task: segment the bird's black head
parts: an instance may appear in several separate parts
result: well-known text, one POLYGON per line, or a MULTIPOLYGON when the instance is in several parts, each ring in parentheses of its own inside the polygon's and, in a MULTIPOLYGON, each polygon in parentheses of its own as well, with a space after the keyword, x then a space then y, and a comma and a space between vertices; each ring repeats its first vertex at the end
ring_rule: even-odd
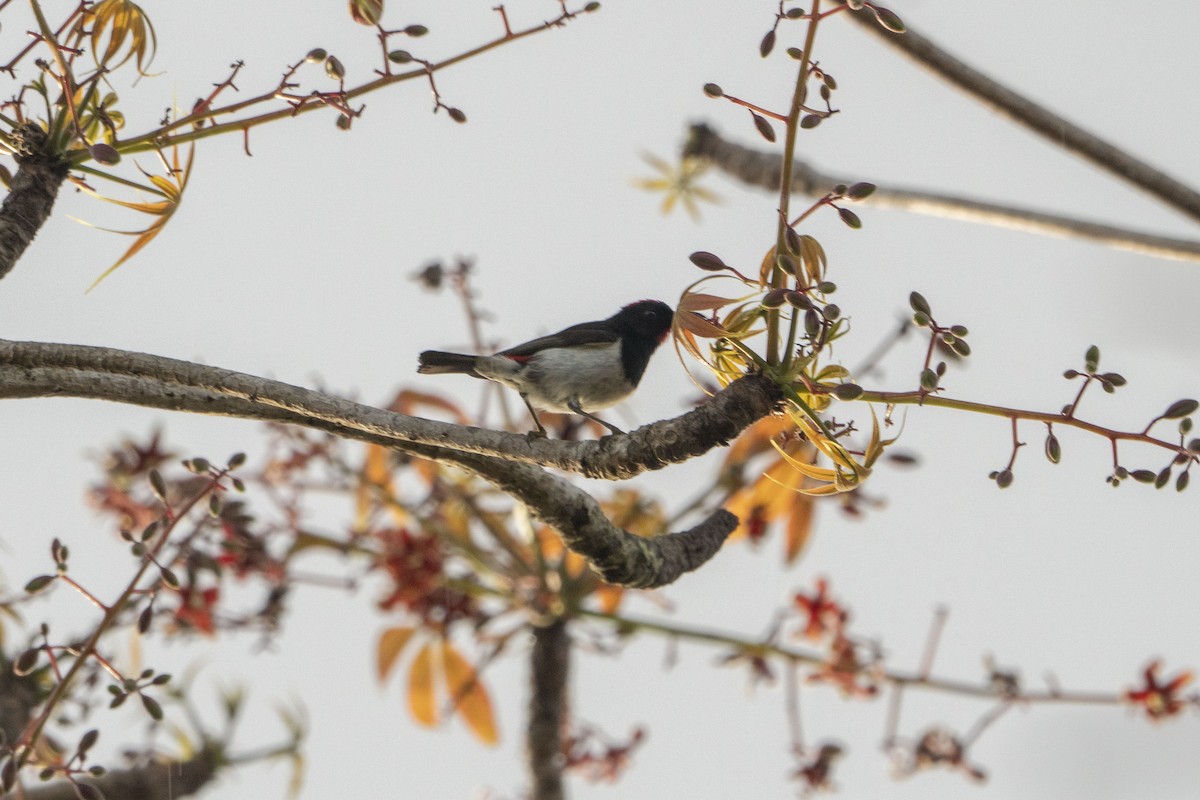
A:
POLYGON ((621 337, 621 355, 623 371, 626 379, 632 386, 636 387, 645 371, 652 354, 665 339, 671 328, 673 320, 673 310, 663 302, 651 300, 642 300, 626 306, 608 320, 619 330, 621 337))
POLYGON ((641 338, 652 341, 655 347, 663 342, 672 325, 674 313, 668 305, 660 301, 652 300, 642 300, 624 307, 610 319, 623 333, 630 332, 641 338))

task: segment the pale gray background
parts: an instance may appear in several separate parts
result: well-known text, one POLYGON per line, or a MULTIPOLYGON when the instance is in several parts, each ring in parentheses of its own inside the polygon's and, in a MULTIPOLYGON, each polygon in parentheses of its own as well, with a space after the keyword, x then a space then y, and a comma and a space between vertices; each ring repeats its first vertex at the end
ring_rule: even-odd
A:
MULTIPOLYGON (((421 293, 408 277, 430 257, 477 256, 480 301, 499 318, 489 332, 512 343, 650 296, 672 301, 697 274, 685 257, 696 248, 755 265, 774 234, 773 199, 712 179, 725 205, 705 209, 704 225, 657 214, 658 198, 632 189, 629 179, 650 174, 638 153, 673 154, 687 122, 706 118, 732 137, 758 142, 743 112, 701 95, 703 83, 782 109, 795 69, 782 55, 764 62, 756 54, 774 4, 709 2, 607 4, 601 13, 440 74, 444 99, 469 114, 465 127, 431 114, 428 88, 416 82, 365 98, 369 110, 347 135, 324 113, 254 132, 248 159, 237 137, 203 142, 185 205, 161 238, 91 294, 82 292, 128 242, 72 222, 70 215, 125 229, 143 222, 66 191, 35 245, 0 288, 3 337, 116 346, 190 359, 383 401, 403 382, 430 390, 475 392, 475 385, 413 375, 417 351, 467 342, 453 298, 421 293)), ((1015 485, 1001 494, 985 476, 1008 460, 1008 425, 997 420, 932 410, 908 412, 903 446, 922 455, 920 470, 881 470, 868 488, 888 505, 859 523, 826 509, 803 562, 781 569, 777 537, 755 554, 739 543, 666 592, 682 621, 757 635, 793 590, 825 574, 853 609, 858 633, 881 636, 896 666, 916 665, 934 606, 951 606, 936 671, 974 679, 987 651, 1037 685, 1049 671, 1067 688, 1112 691, 1134 684, 1149 657, 1165 657, 1169 672, 1199 664, 1196 493, 1106 487, 1107 442, 1063 431, 1064 463, 1053 468, 1039 457, 1040 430, 1027 424, 1015 485)), ((809 229, 823 241, 856 335, 843 351, 850 364, 893 324, 912 288, 922 290, 940 314, 972 327, 973 364, 947 381, 953 396, 1055 410, 1074 390, 1058 376, 1093 343, 1131 383, 1115 397, 1089 397, 1087 417, 1135 429, 1178 397, 1200 395, 1198 267, 1024 234, 867 209, 859 233, 822 214, 809 229)), ((434 734, 414 727, 397 683, 381 688, 373 681, 373 639, 388 622, 374 610, 375 593, 297 592, 279 648, 260 654, 250 638, 154 645, 147 657, 160 670, 198 666, 197 692, 245 681, 252 703, 237 740, 249 748, 283 735, 272 708, 299 697, 312 719, 305 796, 514 797, 523 785, 519 741, 525 696, 523 660, 509 657, 487 672, 505 738, 493 751, 474 744, 457 723, 434 734)), ((839 117, 800 139, 804 157, 866 179, 962 192, 1190 237, 1195 225, 992 115, 845 23, 831 20, 818 39, 819 60, 839 80, 839 117)), ((911 0, 893 6, 912 25, 993 75, 1198 186, 1195 4, 993 3, 911 0)), ((878 750, 885 704, 841 701, 822 688, 803 694, 806 735, 840 740, 852 750, 836 775, 846 797, 1194 798, 1200 785, 1200 726, 1194 713, 1156 727, 1120 708, 1041 708, 1012 712, 984 736, 973 755, 992 775, 981 789, 950 773, 893 782, 878 750)), ((717 651, 685 645, 675 670, 663 671, 664 642, 644 637, 619 657, 577 658, 575 711, 617 735, 646 722, 651 737, 618 787, 574 785, 574 797, 785 797, 793 794, 781 689, 746 690, 746 673, 713 667, 717 651)), ((256 425, 76 401, 11 401, 0 404, 3 579, 8 587, 45 568, 52 535, 71 543, 79 577, 101 592, 123 580, 126 554, 80 499, 96 468, 81 456, 163 422, 174 445, 215 459, 262 442, 256 425)), ((241 57, 244 94, 273 86, 283 65, 322 45, 359 77, 375 66, 376 44, 336 3, 212 3, 150 4, 162 48, 151 78, 129 91, 131 131, 148 127, 173 101, 186 108, 241 57)), ((498 32, 490 3, 388 5, 388 23, 424 22, 434 31, 412 49, 440 58, 498 32)), ((642 389, 614 419, 642 422, 676 414, 694 390, 666 352, 655 359, 642 389)), ((985 704, 909 694, 905 733, 937 721, 965 730, 985 704)), ((281 766, 230 771, 205 797, 282 796, 285 769, 281 766)), ((91 617, 83 602, 58 592, 56 630, 77 633, 91 617)), ((672 505, 690 497, 695 471, 645 478, 672 505)), ((922 351, 911 343, 888 362, 890 386, 911 386, 922 351)), ((508 7, 515 28, 554 14, 554 3, 521 0, 508 7)), ((1127 450, 1126 463, 1159 467, 1163 456, 1127 450)), ((5 14, 4 50, 23 33, 5 14)), ((780 46, 800 43, 801 26, 791 26, 780 46)))

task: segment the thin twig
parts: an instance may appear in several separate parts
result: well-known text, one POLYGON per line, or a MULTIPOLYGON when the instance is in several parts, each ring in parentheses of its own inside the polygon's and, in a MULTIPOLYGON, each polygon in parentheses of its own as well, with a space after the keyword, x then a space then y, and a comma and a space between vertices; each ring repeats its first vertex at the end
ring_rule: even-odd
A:
POLYGON ((865 30, 1009 119, 1041 135, 1053 144, 1076 154, 1100 168, 1147 192, 1156 199, 1196 220, 1200 220, 1200 193, 1151 166, 985 75, 949 53, 908 26, 904 35, 897 35, 881 27, 870 10, 844 15, 865 30))
MULTIPOLYGON (((1200 242, 1163 236, 1042 211, 995 203, 954 195, 878 184, 874 193, 855 203, 867 207, 893 209, 1008 228, 1037 234, 1089 240, 1112 247, 1168 259, 1200 262, 1200 242)), ((701 124, 691 126, 683 155, 703 158, 742 183, 775 191, 782 179, 778 154, 745 147, 725 140, 709 126, 701 124)), ((826 173, 804 161, 796 160, 792 166, 790 185, 793 192, 816 197, 825 196, 834 186, 855 184, 860 178, 826 173)))
POLYGON ((927 679, 931 673, 938 643, 948 615, 947 607, 939 606, 935 611, 921 663, 919 674, 923 679, 927 679))

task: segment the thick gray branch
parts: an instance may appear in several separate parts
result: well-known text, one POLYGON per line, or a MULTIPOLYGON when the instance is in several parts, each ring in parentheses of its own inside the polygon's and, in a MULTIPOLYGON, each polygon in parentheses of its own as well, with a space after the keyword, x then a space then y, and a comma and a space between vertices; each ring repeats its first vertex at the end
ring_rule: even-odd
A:
MULTIPOLYGON (((80 779, 80 782, 97 787, 110 800, 176 800, 195 794, 215 777, 220 765, 218 753, 212 749, 205 749, 187 761, 154 762, 131 768, 111 771, 99 778, 80 779)), ((3 796, 3 800, 77 800, 78 796, 72 784, 65 780, 27 788, 21 795, 15 792, 3 796)))
POLYGON ((530 658, 530 698, 526 742, 531 778, 531 796, 533 800, 561 800, 565 797, 563 777, 564 766, 563 737, 567 713, 567 691, 570 662, 570 640, 565 620, 559 619, 547 625, 533 628, 533 646, 530 658))
MULTIPOLYGON (((1176 260, 1200 261, 1200 242, 1160 236, 1038 211, 980 201, 959 196, 877 185, 875 192, 855 205, 889 208, 1005 227, 1041 234, 1091 240, 1113 247, 1176 260)), ((743 146, 727 141, 706 124, 691 125, 682 155, 703 158, 740 182, 771 191, 778 191, 782 170, 778 154, 743 146)), ((851 185, 861 178, 824 174, 807 162, 797 160, 793 162, 792 189, 794 193, 820 197, 831 191, 838 184, 851 185)))
POLYGON ((713 556, 738 525, 738 517, 720 508, 704 521, 690 530, 649 538, 633 535, 613 525, 604 515, 595 499, 574 485, 561 480, 537 467, 469 453, 444 450, 426 455, 422 445, 404 449, 433 459, 455 464, 479 475, 528 506, 535 515, 559 531, 569 549, 583 556, 607 583, 635 588, 654 588, 672 583, 682 574, 696 569, 713 556))
POLYGON ((9 193, 0 208, 0 279, 6 276, 31 243, 39 230, 49 217, 60 186, 68 174, 66 166, 57 159, 42 152, 46 136, 37 126, 23 126, 12 133, 21 151, 14 155, 18 168, 12 179, 9 193))
MULTIPOLYGON (((588 493, 534 465, 500 456, 458 449, 450 434, 502 437, 506 435, 393 414, 304 389, 228 371, 143 355, 99 348, 0 341, 0 397, 72 396, 102 399, 167 409, 290 423, 327 431, 339 436, 374 443, 469 470, 495 484, 528 506, 532 513, 560 531, 568 547, 583 556, 610 583, 634 587, 662 586, 701 565, 715 554, 738 522, 734 516, 720 509, 693 530, 652 538, 639 538, 612 525, 588 493), (419 441, 410 428, 441 427, 436 444, 419 441), (210 378, 198 386, 185 383, 182 376, 210 378)), ((669 435, 676 420, 664 423, 662 443, 640 434, 616 438, 647 440, 625 445, 629 453, 646 461, 680 454, 680 442, 669 435)), ((778 391, 768 392, 761 379, 747 381, 741 391, 766 398, 759 405, 765 415, 778 399, 778 391)), ((727 438, 737 433, 702 409, 692 412, 711 435, 727 438)), ((534 447, 521 436, 507 435, 534 447)), ((582 446, 589 443, 555 443, 582 446)))
POLYGON ((881 28, 870 9, 845 15, 884 42, 1018 124, 1039 134, 1056 146, 1064 148, 1150 194, 1150 195, 1196 220, 1200 220, 1200 193, 990 78, 952 55, 909 27, 904 34, 898 35, 881 28))
POLYGON ((18 676, 13 671, 13 663, 0 651, 0 731, 7 743, 17 742, 32 716, 32 712, 42 700, 41 691, 37 678, 33 675, 18 676))
POLYGON ((263 419, 281 419, 272 411, 283 411, 312 422, 323 422, 388 440, 430 445, 567 470, 600 479, 622 479, 693 458, 728 442, 755 420, 771 412, 783 396, 770 380, 757 376, 745 377, 698 408, 678 418, 646 426, 630 434, 582 442, 531 439, 523 435, 457 425, 402 415, 288 384, 214 367, 123 350, 75 345, 0 340, 0 397, 74 396, 169 408, 179 389, 188 388, 207 393, 209 402, 181 410, 229 415, 214 402, 219 397, 244 400, 250 405, 237 407, 236 416, 263 419), (143 382, 135 384, 108 378, 137 378, 143 382))

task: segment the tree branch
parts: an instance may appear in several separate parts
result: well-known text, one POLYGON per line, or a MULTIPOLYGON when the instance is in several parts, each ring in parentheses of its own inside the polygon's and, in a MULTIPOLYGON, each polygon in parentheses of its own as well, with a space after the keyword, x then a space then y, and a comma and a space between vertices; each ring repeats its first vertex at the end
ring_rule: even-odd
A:
POLYGON ((1195 220, 1200 220, 1200 193, 990 78, 952 55, 909 27, 904 34, 898 35, 884 29, 869 9, 844 15, 867 31, 942 78, 973 96, 996 112, 1044 137, 1053 144, 1076 154, 1100 168, 1113 174, 1195 220))
POLYGON ((566 720, 567 690, 570 661, 570 640, 565 620, 557 619, 549 624, 532 628, 534 640, 530 660, 530 696, 526 740, 531 779, 531 797, 535 800, 562 800, 565 796, 563 783, 564 755, 562 751, 563 735, 566 720))
POLYGON ((347 429, 346 437, 375 441, 347 431, 383 437, 390 446, 404 441, 572 471, 591 478, 621 479, 693 458, 733 439, 749 424, 773 411, 783 396, 770 380, 759 375, 742 378, 698 408, 675 419, 654 423, 629 434, 581 442, 533 439, 524 435, 439 422, 387 411, 288 384, 215 367, 122 350, 75 345, 0 340, 0 397, 76 396, 173 409, 307 424, 320 421, 347 429), (188 408, 172 405, 184 387, 202 392, 188 408), (248 405, 221 406, 216 398, 243 399, 248 405))
MULTIPOLYGON (((81 778, 79 783, 93 785, 100 790, 106 798, 118 798, 122 800, 175 800, 195 794, 215 777, 221 764, 218 750, 206 747, 190 759, 183 761, 154 762, 126 769, 110 771, 100 778, 81 778)), ((77 800, 78 795, 73 784, 65 780, 3 795, 3 800, 77 800)))
MULTIPOLYGON (((1200 242, 1161 236, 1039 211, 985 202, 957 196, 879 185, 873 193, 855 204, 880 208, 889 208, 1005 227, 1041 234, 1091 240, 1112 247, 1175 260, 1200 261, 1200 242)), ((772 191, 778 190, 783 172, 778 154, 742 146, 725 140, 714 130, 703 123, 690 126, 682 156, 702 158, 742 183, 772 191)), ((795 160, 792 165, 792 192, 818 197, 825 195, 838 184, 851 185, 860 178, 825 174, 805 161, 795 160)))
POLYGON ((34 125, 27 125, 12 132, 20 151, 13 153, 19 167, 12 178, 9 192, 0 208, 0 280, 7 275, 32 242, 37 233, 49 217, 59 189, 68 174, 67 166, 55 157, 45 154, 42 149, 46 142, 46 134, 34 125))
MULTIPOLYGON (((438 423, 384 411, 309 390, 230 371, 124 351, 78 346, 0 341, 0 397, 74 396, 100 399, 166 409, 298 424, 464 468, 486 479, 527 505, 533 514, 559 530, 569 548, 583 556, 611 584, 645 588, 669 584, 685 572, 696 569, 714 555, 737 524, 736 516, 720 509, 692 530, 651 538, 638 537, 610 524, 595 500, 584 491, 530 463, 512 460, 506 455, 459 450, 454 434, 517 440, 527 449, 545 443, 529 442, 522 436, 438 423)), ((634 456, 646 459, 679 454, 681 442, 668 435, 688 417, 697 418, 711 430, 734 435, 703 407, 679 419, 655 424, 665 431, 661 442, 640 434, 620 438, 639 439, 626 447, 634 456)), ((761 380, 747 382, 750 394, 769 395, 761 380)), ((557 442, 578 447, 589 444, 557 442)), ((764 413, 773 406, 764 402, 764 413)))
POLYGON ((0 732, 4 737, 4 741, 11 743, 19 740, 35 709, 42 701, 42 691, 36 675, 17 676, 13 671, 13 663, 4 653, 0 651, 0 732))

